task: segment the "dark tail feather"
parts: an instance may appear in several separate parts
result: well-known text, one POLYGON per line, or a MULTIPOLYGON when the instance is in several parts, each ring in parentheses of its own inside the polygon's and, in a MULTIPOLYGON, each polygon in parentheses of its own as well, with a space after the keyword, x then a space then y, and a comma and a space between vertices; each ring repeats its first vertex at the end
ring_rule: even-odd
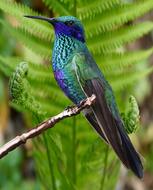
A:
MULTIPOLYGON (((135 174, 137 176, 140 178, 143 178, 143 166, 142 166, 140 158, 138 154, 131 143, 129 138, 125 133, 124 129, 121 129, 124 127, 122 126, 123 127, 118 127, 118 131, 121 139, 122 145, 122 149, 124 150, 123 154, 124 154, 126 158, 123 158, 127 160, 125 163, 121 157, 120 158, 127 168, 131 169, 135 174)), ((85 116, 90 123, 94 128, 96 131, 103 139, 108 145, 109 143, 99 125, 97 122, 95 117, 93 113, 91 112, 92 113, 85 114, 85 116)))
POLYGON ((91 112, 92 113, 85 114, 86 119, 87 119, 92 126, 104 141, 108 144, 108 142, 105 136, 104 135, 102 130, 101 129, 101 128, 97 122, 95 117, 93 113, 91 112))
POLYGON ((126 166, 134 172, 137 177, 142 178, 143 178, 143 168, 139 155, 134 148, 130 141, 129 137, 125 134, 124 130, 120 127, 118 128, 119 130, 120 136, 122 141, 123 149, 124 149, 128 160, 128 165, 130 166, 126 166))
MULTIPOLYGON (((109 105, 107 101, 106 102, 105 90, 106 86, 104 89, 102 82, 97 79, 94 79, 87 81, 85 86, 84 89, 86 93, 90 96, 91 94, 95 94, 96 95, 96 99, 95 104, 91 106, 93 111, 94 116, 102 132, 101 135, 102 136, 107 140, 114 150, 119 158, 122 162, 127 168, 132 170, 135 174, 137 177, 142 178, 143 176, 143 167, 140 158, 138 154, 134 148, 130 140, 130 139, 126 133, 122 122, 119 116, 118 111, 118 110, 114 108, 117 105, 113 104, 114 101, 114 96, 108 97, 112 99, 111 103, 109 105)), ((99 128, 98 129, 96 125, 94 126, 97 132, 99 132, 99 128)), ((89 122, 92 118, 88 118, 89 122)), ((93 121, 91 121, 91 124, 93 124, 93 121)), ((111 89, 106 89, 109 90, 111 89)))
MULTIPOLYGON (((103 110, 103 108, 100 110, 98 110, 98 105, 94 104, 92 107, 99 125, 103 129, 103 133, 107 140, 114 150, 120 159, 127 168, 132 170, 135 174, 137 176, 140 178, 144 177, 143 176, 143 167, 140 158, 138 154, 134 148, 129 138, 124 129, 122 122, 118 122, 115 118, 112 117, 108 109, 103 110)), ((101 108, 100 105, 99 108, 101 108)))

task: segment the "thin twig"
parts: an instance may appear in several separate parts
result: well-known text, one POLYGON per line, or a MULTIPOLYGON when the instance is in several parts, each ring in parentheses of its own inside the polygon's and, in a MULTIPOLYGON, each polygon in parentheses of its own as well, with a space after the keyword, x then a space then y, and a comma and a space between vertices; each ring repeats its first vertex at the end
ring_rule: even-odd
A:
POLYGON ((54 125, 65 118, 70 117, 71 117, 78 114, 84 109, 90 106, 95 101, 96 97, 97 96, 93 95, 92 96, 81 102, 80 105, 72 107, 72 108, 67 109, 55 116, 45 121, 34 128, 27 132, 22 134, 22 135, 16 137, 4 145, 0 148, 0 158, 2 158, 6 155, 11 151, 13 150, 22 144, 26 143, 27 140, 31 138, 33 138, 39 135, 43 132, 49 128, 55 127, 54 126, 54 125))

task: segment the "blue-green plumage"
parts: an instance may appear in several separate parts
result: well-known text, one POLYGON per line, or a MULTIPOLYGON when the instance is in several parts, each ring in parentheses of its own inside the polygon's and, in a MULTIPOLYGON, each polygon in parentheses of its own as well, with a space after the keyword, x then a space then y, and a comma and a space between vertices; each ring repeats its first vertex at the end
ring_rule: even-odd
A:
POLYGON ((54 43, 53 55, 52 60, 52 64, 55 78, 57 81, 59 85, 65 93, 73 102, 77 104, 78 103, 83 99, 85 98, 85 96, 80 87, 75 74, 74 75, 72 64, 67 64, 70 62, 71 62, 74 56, 77 52, 76 50, 82 48, 81 44, 76 42, 70 38, 70 37, 63 34, 58 36, 54 43))
POLYGON ((52 24, 54 28, 55 32, 55 40, 53 52, 52 63, 54 73, 56 81, 67 96, 76 104, 77 104, 82 100, 91 95, 94 94, 96 95, 96 101, 94 105, 84 111, 84 115, 93 127, 104 140, 113 148, 117 155, 125 166, 133 171, 139 178, 143 178, 143 167, 139 155, 134 148, 129 138, 124 129, 124 125, 120 117, 112 90, 110 86, 104 77, 102 73, 95 62, 86 45, 85 40, 85 36, 83 27, 81 23, 77 18, 70 16, 65 16, 57 18, 49 18, 33 16, 27 16, 27 17, 45 20, 52 24))

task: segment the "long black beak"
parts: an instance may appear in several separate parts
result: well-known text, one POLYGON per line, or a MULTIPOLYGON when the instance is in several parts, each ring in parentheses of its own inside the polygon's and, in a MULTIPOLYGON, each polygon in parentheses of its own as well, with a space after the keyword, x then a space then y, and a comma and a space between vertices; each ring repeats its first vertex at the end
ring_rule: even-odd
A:
POLYGON ((56 20, 54 19, 56 18, 49 18, 42 16, 34 16, 24 15, 24 17, 35 19, 39 19, 42 20, 47 21, 52 24, 54 24, 56 20))

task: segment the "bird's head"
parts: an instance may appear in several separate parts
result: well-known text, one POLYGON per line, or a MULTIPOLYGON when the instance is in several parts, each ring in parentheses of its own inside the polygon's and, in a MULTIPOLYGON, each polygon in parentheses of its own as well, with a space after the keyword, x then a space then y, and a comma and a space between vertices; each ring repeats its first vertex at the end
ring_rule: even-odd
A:
POLYGON ((47 21, 51 24, 53 25, 55 32, 56 36, 61 35, 63 34, 67 36, 72 37, 82 42, 85 42, 85 38, 83 26, 81 22, 76 17, 70 16, 64 16, 56 18, 50 18, 39 16, 24 16, 26 17, 35 19, 39 19, 47 21))

